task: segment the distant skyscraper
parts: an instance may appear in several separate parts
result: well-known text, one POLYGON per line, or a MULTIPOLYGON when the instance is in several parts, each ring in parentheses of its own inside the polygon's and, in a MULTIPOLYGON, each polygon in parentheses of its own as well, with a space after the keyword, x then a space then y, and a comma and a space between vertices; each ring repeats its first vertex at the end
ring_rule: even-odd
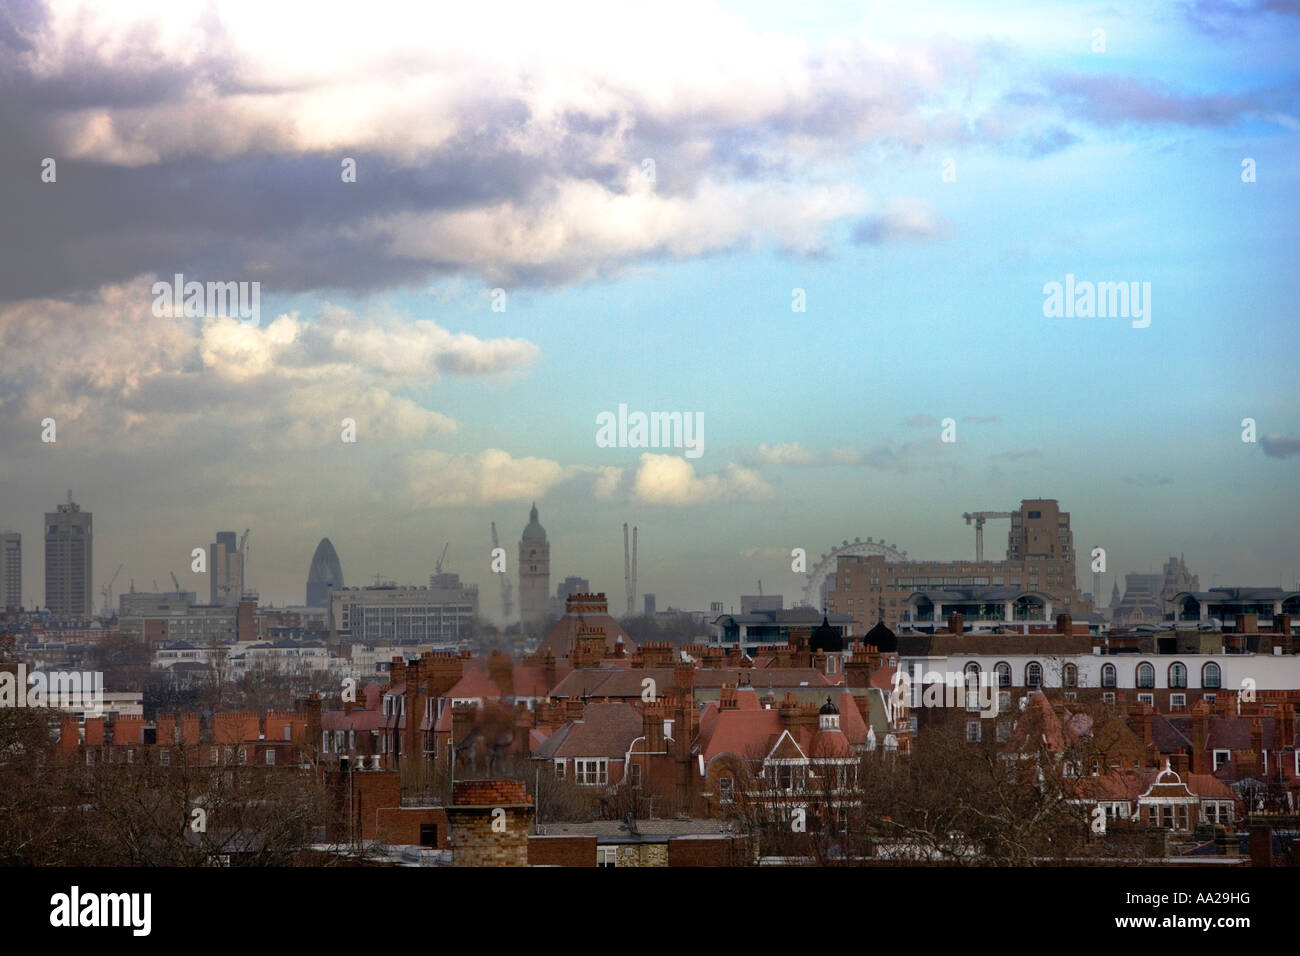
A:
POLYGON ((545 530, 538 521, 538 510, 534 502, 530 512, 530 520, 523 532, 519 545, 519 580, 521 625, 526 632, 535 629, 544 622, 548 611, 549 585, 549 546, 545 530))
POLYGON ((557 586, 556 590, 549 603, 549 612, 551 617, 556 618, 562 617, 565 612, 565 603, 568 597, 573 594, 583 594, 591 592, 590 580, 572 575, 567 577, 557 586))
POLYGON ((58 505, 56 512, 45 514, 45 607, 53 613, 81 617, 90 617, 93 612, 93 544, 92 512, 83 512, 73 500, 69 490, 67 503, 58 505))
POLYGON ((649 617, 653 617, 656 612, 656 596, 652 593, 647 593, 643 595, 644 605, 644 616, 649 617))
POLYGON ((21 533, 7 531, 0 534, 0 610, 11 607, 18 608, 22 606, 21 533))
POLYGON ((344 586, 344 579, 340 561, 332 544, 328 538, 322 538, 313 555, 306 587, 306 605, 314 607, 328 607, 330 602, 329 593, 331 587, 340 588, 344 586))
POLYGON ((210 544, 209 563, 210 587, 210 604, 215 605, 232 606, 238 605, 242 597, 244 588, 243 559, 238 550, 236 532, 217 532, 215 543, 210 544))

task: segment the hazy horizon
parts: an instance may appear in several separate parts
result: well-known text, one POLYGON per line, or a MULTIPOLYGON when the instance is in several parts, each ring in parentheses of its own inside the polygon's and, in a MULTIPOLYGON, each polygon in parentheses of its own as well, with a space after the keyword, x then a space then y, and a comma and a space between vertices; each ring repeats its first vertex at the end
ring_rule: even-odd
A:
MULTIPOLYGON (((881 538, 921 560, 974 559, 974 535, 962 512, 1014 510, 1023 498, 1056 498, 1072 518, 1080 591, 1092 590, 1088 550, 1107 549, 1100 601, 1125 572, 1153 573, 1180 553, 1202 585, 1295 586, 1300 576, 1297 226, 1300 16, 1264 5, 1168 3, 1134 13, 1092 4, 875 3, 862 7, 733 3, 575 4, 565 18, 541 8, 441 10, 318 4, 306 18, 259 3, 146 3, 28 3, 0 14, 0 66, 10 95, 0 115, 0 200, 10 212, 0 251, 0 526, 23 533, 23 599, 44 603, 42 515, 72 495, 94 518, 94 596, 122 562, 114 592, 170 587, 169 571, 206 600, 208 577, 190 572, 190 550, 250 528, 247 585, 275 604, 301 604, 316 542, 331 538, 348 583, 426 584, 447 541, 446 569, 479 586, 484 616, 500 613, 488 523, 495 521, 517 585, 516 545, 534 499, 551 543, 551 586, 578 574, 624 609, 622 523, 639 527, 639 595, 692 611, 762 590, 799 599, 792 547, 816 557, 844 539, 881 538), (701 452, 598 441, 599 417, 620 409, 700 416, 701 452), (186 281, 260 284, 259 316, 158 314, 154 284, 186 281), (1048 285, 1136 282, 1146 315, 1048 316, 1048 285), (1255 420, 1258 442, 1242 442, 1244 418, 1255 420), (341 441, 344 418, 356 421, 356 443, 341 441), (41 441, 44 419, 56 420, 57 441, 41 441)), ((985 527, 985 557, 1003 557, 1007 523, 985 527)))

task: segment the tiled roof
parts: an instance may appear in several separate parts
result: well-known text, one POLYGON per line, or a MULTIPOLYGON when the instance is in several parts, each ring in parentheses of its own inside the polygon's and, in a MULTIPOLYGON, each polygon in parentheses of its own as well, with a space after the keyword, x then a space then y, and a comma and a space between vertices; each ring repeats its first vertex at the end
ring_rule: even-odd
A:
POLYGON ((582 720, 571 724, 567 735, 554 752, 555 757, 596 757, 623 758, 636 738, 642 735, 643 721, 641 713, 629 703, 589 703, 585 706, 582 720))
POLYGON ((626 653, 630 655, 638 646, 615 620, 609 614, 566 614, 554 626, 538 647, 537 653, 544 655, 549 651, 557 659, 569 657, 573 650, 578 626, 604 627, 607 653, 613 653, 616 647, 617 639, 621 636, 626 653))
POLYGON ((461 679, 451 689, 446 692, 445 696, 455 699, 481 698, 485 700, 490 699, 498 699, 502 696, 501 691, 497 684, 491 680, 486 673, 476 668, 469 668, 461 679))

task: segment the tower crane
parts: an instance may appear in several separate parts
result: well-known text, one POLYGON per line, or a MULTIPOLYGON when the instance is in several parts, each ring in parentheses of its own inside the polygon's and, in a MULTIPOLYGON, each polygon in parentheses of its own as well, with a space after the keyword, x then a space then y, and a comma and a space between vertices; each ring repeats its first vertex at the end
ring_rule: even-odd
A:
POLYGON ((103 609, 105 615, 111 615, 112 611, 110 603, 110 598, 112 589, 117 577, 125 565, 119 564, 109 581, 101 590, 103 601, 103 609))
MULTIPOLYGON (((500 573, 502 602, 503 624, 508 624, 513 612, 512 588, 508 573, 500 573)), ((491 530, 493 549, 499 548, 499 543, 497 530, 494 520, 491 524, 491 530)))
POLYGON ((976 561, 983 561, 983 528, 987 519, 1008 519, 1012 517, 1012 513, 1006 512, 978 511, 962 514, 968 526, 974 522, 976 533, 976 561))
POLYGON ((178 580, 174 572, 169 572, 174 588, 177 594, 181 593, 181 588, 178 580))
MULTIPOLYGON (((443 565, 449 546, 449 542, 447 542, 444 547, 442 554, 436 563, 435 574, 441 574, 443 565)), ((495 547, 495 540, 494 545, 495 547)))

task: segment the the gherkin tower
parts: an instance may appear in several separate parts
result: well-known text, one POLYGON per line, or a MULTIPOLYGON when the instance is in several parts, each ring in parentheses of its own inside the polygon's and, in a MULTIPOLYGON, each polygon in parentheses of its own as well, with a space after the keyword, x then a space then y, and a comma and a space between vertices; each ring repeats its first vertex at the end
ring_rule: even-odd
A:
POLYGON ((319 542, 312 559, 306 589, 306 606, 324 607, 329 605, 329 592, 331 587, 340 588, 344 586, 343 574, 338 556, 329 538, 324 538, 319 542))

